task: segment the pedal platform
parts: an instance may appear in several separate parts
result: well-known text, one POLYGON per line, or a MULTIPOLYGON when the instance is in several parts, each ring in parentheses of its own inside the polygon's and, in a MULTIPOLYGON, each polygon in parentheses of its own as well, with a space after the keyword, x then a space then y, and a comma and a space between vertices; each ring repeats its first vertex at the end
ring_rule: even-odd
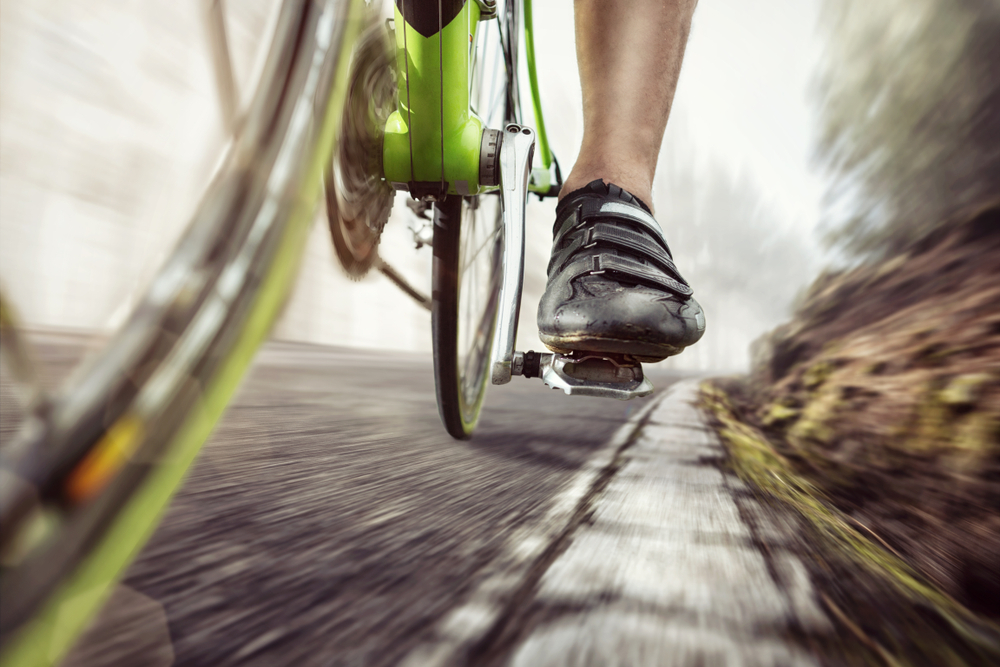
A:
POLYGON ((589 352, 575 352, 565 355, 557 353, 528 351, 524 352, 514 352, 511 367, 511 375, 520 375, 527 378, 538 377, 549 387, 562 390, 565 394, 602 397, 623 400, 646 396, 653 392, 653 384, 645 377, 640 363, 629 355, 589 352))

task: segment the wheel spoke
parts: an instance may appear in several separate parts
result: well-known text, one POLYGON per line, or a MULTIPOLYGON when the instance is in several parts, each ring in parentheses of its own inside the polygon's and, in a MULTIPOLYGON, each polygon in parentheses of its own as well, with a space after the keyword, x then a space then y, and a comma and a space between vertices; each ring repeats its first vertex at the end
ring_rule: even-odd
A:
POLYGON ((500 230, 495 199, 481 196, 474 206, 470 201, 464 213, 460 244, 463 249, 460 253, 459 346, 460 390, 466 405, 475 405, 481 392, 485 371, 484 361, 488 352, 488 343, 491 338, 496 302, 492 278, 496 272, 499 259, 497 253, 497 237, 500 230), (489 253, 482 252, 489 247, 489 253))
MULTIPOLYGON (((449 433, 458 438, 468 437, 475 426, 489 380, 489 354, 498 305, 499 273, 502 260, 502 230, 499 198, 490 193, 471 199, 445 202, 443 207, 451 216, 458 208, 461 219, 458 230, 452 232, 443 227, 435 227, 435 255, 455 270, 435 272, 435 291, 440 296, 442 307, 435 309, 435 361, 438 380, 438 398, 442 416, 449 433)), ((516 71, 516 40, 508 42, 516 30, 514 14, 506 10, 499 12, 496 27, 484 25, 479 34, 471 82, 470 99, 472 110, 481 118, 485 127, 496 128, 511 120, 507 114, 517 114, 517 89, 508 79, 508 72, 516 71)))
POLYGON ((210 53, 212 58, 223 126, 231 134, 235 134, 238 124, 238 92, 233 73, 232 62, 225 22, 224 8, 221 0, 206 0, 205 21, 210 53))
POLYGON ((500 234, 502 227, 497 226, 482 243, 471 256, 466 256, 466 260, 461 268, 463 274, 469 267, 473 261, 492 240, 500 234))

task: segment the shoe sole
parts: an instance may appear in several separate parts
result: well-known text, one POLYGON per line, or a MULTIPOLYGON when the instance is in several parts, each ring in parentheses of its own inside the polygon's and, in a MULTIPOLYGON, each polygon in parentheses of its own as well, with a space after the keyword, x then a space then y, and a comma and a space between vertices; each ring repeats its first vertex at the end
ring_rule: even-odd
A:
POLYGON ((542 342, 552 351, 565 354, 571 352, 597 352, 621 354, 626 354, 634 357, 641 362, 655 363, 684 351, 683 347, 632 340, 588 335, 547 335, 540 332, 539 336, 542 342))

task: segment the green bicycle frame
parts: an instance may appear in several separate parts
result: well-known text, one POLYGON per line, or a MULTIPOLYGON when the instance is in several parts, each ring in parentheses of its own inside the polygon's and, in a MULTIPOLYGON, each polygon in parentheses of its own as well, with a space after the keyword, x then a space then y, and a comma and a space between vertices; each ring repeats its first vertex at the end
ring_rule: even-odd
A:
MULTIPOLYGON (((394 10, 398 107, 386 121, 383 148, 383 176, 396 190, 409 190, 414 197, 442 193, 468 195, 494 190, 497 186, 483 186, 479 180, 480 150, 484 124, 470 107, 470 84, 481 11, 478 1, 467 0, 449 21, 441 5, 455 5, 457 0, 397 0, 394 10), (423 11, 422 32, 404 19, 403 11, 414 12, 417 5, 423 11)), ((540 109, 533 43, 530 0, 525 1, 525 20, 527 61, 542 160, 545 169, 535 169, 530 190, 547 193, 550 182, 548 171, 552 161, 540 109)))
MULTIPOLYGON (((422 185, 428 188, 443 184, 449 194, 467 195, 480 193, 479 162, 483 123, 472 111, 469 104, 470 72, 480 14, 479 4, 468 0, 455 17, 439 32, 427 37, 404 20, 398 3, 395 8, 398 109, 391 114, 386 124, 383 148, 383 176, 397 189, 417 189, 422 185)), ((421 0, 407 0, 412 6, 421 0)))

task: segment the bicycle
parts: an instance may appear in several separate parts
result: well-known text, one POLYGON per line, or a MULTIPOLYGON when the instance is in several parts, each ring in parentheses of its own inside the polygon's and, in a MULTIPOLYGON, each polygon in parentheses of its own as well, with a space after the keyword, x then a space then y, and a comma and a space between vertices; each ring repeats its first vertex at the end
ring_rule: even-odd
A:
MULTIPOLYGON (((529 193, 554 196, 562 177, 547 144, 535 69, 530 0, 525 0, 524 37, 537 132, 522 124, 517 63, 521 30, 519 3, 490 0, 396 0, 394 19, 383 24, 362 0, 285 0, 277 13, 272 44, 255 95, 243 115, 237 111, 223 19, 216 1, 207 16, 221 104, 234 139, 184 236, 128 320, 103 351, 52 396, 33 390, 29 415, 15 440, 4 449, 0 498, 0 544, 4 565, 0 580, 0 665, 46 664, 62 656, 145 541, 228 402, 286 297, 323 187, 335 252, 349 274, 359 276, 376 267, 432 311, 435 377, 441 418, 451 436, 467 439, 475 428, 488 384, 505 384, 515 375, 537 378, 568 393, 628 398, 653 391, 636 360, 610 355, 569 355, 514 351, 524 252, 524 209, 529 193), (432 208, 433 235, 415 231, 418 243, 430 241, 434 251, 433 299, 421 294, 381 261, 376 248, 396 190, 407 190, 424 216, 432 208), (536 147, 543 165, 531 168, 536 147)), ((13 374, 31 386, 31 365, 8 301, 2 301, 3 348, 13 374)))
POLYGON ((451 4, 447 14, 440 3, 398 0, 395 25, 393 45, 378 46, 383 32, 374 27, 363 40, 351 81, 365 84, 364 95, 351 97, 362 104, 345 115, 344 126, 354 128, 360 144, 342 142, 328 172, 326 192, 331 231, 338 258, 349 275, 360 276, 375 265, 419 302, 432 309, 435 378, 440 415, 448 433, 457 438, 470 438, 478 420, 488 382, 504 385, 514 375, 541 378, 546 385, 571 393, 627 399, 653 391, 638 362, 611 354, 567 355, 514 351, 524 254, 524 206, 529 192, 542 197, 557 196, 562 179, 559 166, 549 148, 538 94, 530 0, 525 0, 525 45, 537 133, 522 123, 517 79, 518 31, 517 2, 508 3, 498 22, 499 44, 482 43, 470 51, 469 45, 481 36, 475 26, 497 15, 495 0, 451 4), (377 261, 377 246, 394 190, 406 190, 413 198, 433 204, 434 300, 422 295, 377 261), (502 54, 506 84, 502 95, 485 94, 481 65, 502 54), (541 158, 541 167, 531 168, 536 145, 541 158), (395 49, 395 69, 386 53, 395 49), (392 74, 404 83, 393 86, 392 74))

